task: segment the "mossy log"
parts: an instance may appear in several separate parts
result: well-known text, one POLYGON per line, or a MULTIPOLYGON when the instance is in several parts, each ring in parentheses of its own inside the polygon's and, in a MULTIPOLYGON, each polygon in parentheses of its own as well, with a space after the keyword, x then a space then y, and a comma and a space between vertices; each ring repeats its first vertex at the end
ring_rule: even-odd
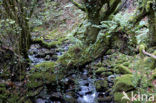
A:
POLYGON ((111 47, 110 38, 106 33, 105 35, 100 37, 95 43, 89 46, 81 45, 77 45, 73 46, 70 48, 69 49, 64 55, 59 58, 57 62, 63 66, 63 67, 68 68, 80 68, 88 64, 98 58, 104 55, 107 51, 111 47))

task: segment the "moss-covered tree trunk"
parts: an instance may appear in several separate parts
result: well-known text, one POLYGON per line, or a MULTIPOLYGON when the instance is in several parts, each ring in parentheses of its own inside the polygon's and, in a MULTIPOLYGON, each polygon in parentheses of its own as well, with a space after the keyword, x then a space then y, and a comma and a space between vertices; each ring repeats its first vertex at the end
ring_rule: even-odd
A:
POLYGON ((92 26, 95 25, 99 25, 100 23, 100 18, 99 11, 95 9, 98 9, 96 8, 91 9, 93 10, 88 10, 87 13, 87 21, 88 21, 90 25, 89 24, 86 28, 86 31, 84 33, 85 39, 88 44, 90 44, 91 42, 91 44, 95 42, 98 34, 100 30, 101 29, 99 29, 95 27, 92 26))
POLYGON ((27 52, 30 46, 31 39, 30 30, 29 20, 31 17, 34 10, 36 3, 37 5, 38 0, 31 0, 33 1, 27 0, 4 0, 0 2, 2 4, 2 8, 0 9, 4 10, 3 14, 2 15, 8 19, 12 19, 17 24, 21 30, 20 32, 16 32, 19 34, 19 46, 17 47, 18 49, 19 54, 23 56, 24 58, 28 58, 27 52))
POLYGON ((156 46, 156 13, 152 7, 151 6, 148 17, 149 27, 149 36, 148 34, 149 38, 149 45, 152 46, 156 46))
POLYGON ((138 7, 134 16, 130 21, 130 22, 133 26, 134 27, 145 17, 147 16, 148 18, 149 29, 148 38, 148 45, 151 46, 155 46, 156 44, 156 14, 155 9, 154 5, 155 7, 155 2, 151 0, 143 0, 139 6, 138 4, 138 7))
POLYGON ((26 21, 24 26, 22 23, 21 28, 22 26, 21 34, 19 40, 20 38, 19 43, 19 52, 24 58, 28 58, 28 53, 27 55, 28 50, 30 47, 31 38, 30 31, 29 27, 27 22, 26 21))
POLYGON ((89 25, 87 26, 85 31, 84 34, 85 37, 84 37, 86 44, 91 44, 95 43, 95 42, 97 38, 98 32, 99 34, 100 29, 95 27, 95 25, 99 25, 101 21, 110 19, 109 17, 118 11, 119 11, 118 7, 122 5, 121 0, 84 0, 82 5, 78 3, 73 0, 71 0, 73 4, 86 13, 87 17, 87 20, 89 25))

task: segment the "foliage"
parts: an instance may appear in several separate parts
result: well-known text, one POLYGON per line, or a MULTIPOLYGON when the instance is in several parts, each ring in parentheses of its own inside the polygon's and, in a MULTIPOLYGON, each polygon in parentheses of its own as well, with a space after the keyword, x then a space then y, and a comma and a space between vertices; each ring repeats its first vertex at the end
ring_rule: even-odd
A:
POLYGON ((2 45, 4 45, 8 47, 13 47, 11 48, 16 49, 18 48, 14 48, 18 46, 17 40, 20 38, 16 38, 20 35, 17 35, 21 32, 21 28, 16 24, 14 20, 10 19, 1 19, 0 22, 0 37, 2 41, 2 45))

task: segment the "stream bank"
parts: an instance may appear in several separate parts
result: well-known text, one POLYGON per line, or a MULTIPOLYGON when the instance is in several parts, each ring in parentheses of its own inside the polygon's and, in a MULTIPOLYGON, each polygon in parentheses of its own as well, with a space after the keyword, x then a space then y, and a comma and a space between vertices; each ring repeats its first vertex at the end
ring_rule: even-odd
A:
MULTIPOLYGON (((40 92, 38 96, 35 97, 35 103, 55 103, 53 102, 62 103, 113 103, 113 95, 111 94, 112 90, 111 89, 113 86, 113 82, 117 75, 116 75, 111 72, 109 67, 106 67, 106 69, 108 69, 105 76, 100 76, 102 72, 103 71, 99 71, 98 66, 100 62, 101 59, 99 59, 84 67, 86 68, 81 68, 80 70, 76 69, 69 72, 71 73, 64 75, 64 78, 60 81, 58 81, 56 80, 57 85, 54 85, 53 87, 50 85, 46 85, 44 89, 40 92), (56 88, 56 90, 50 89, 52 88, 56 88)), ((38 65, 43 64, 47 62, 55 62, 59 56, 60 56, 65 52, 68 50, 68 46, 73 44, 67 43, 63 43, 65 44, 58 48, 60 48, 61 49, 55 48, 49 49, 43 48, 39 45, 32 45, 29 51, 29 58, 31 59, 32 63, 31 65, 38 65)), ((106 60, 108 56, 104 56, 103 59, 106 60)))

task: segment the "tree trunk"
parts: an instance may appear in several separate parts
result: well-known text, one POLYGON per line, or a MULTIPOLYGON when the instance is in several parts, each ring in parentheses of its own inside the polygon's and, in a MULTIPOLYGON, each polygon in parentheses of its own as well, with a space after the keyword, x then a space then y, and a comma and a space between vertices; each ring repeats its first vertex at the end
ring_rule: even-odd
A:
POLYGON ((95 27, 95 25, 99 25, 101 21, 106 20, 108 20, 110 16, 114 14, 114 13, 118 13, 116 12, 120 10, 118 10, 116 11, 117 8, 121 6, 122 6, 121 0, 84 0, 82 5, 78 3, 74 0, 70 0, 74 5, 86 13, 87 17, 87 20, 89 24, 85 29, 86 29, 84 33, 84 40, 87 45, 92 44, 96 42, 97 36, 99 33, 100 29, 95 27), (107 6, 104 11, 103 8, 104 10, 103 6, 107 6))
POLYGON ((151 8, 148 16, 149 28, 149 36, 148 34, 149 38, 149 45, 152 46, 156 46, 156 12, 153 12, 155 11, 151 8))
POLYGON ((95 43, 97 36, 100 30, 99 28, 93 27, 93 25, 99 25, 100 23, 100 21, 98 17, 88 17, 88 21, 90 24, 86 29, 85 33, 84 31, 85 40, 88 45, 91 44, 95 43))
POLYGON ((19 42, 19 52, 24 58, 28 58, 28 56, 27 52, 30 47, 31 38, 30 33, 28 26, 23 26, 22 24, 22 29, 19 42))
MULTIPOLYGON (((78 45, 78 46, 76 45, 68 50, 64 55, 59 58, 57 62, 63 66, 61 67, 64 67, 68 69, 67 71, 73 68, 80 68, 88 64, 94 60, 98 58, 103 56, 107 51, 110 47, 111 49, 111 44, 110 39, 112 38, 107 37, 107 35, 100 37, 95 43, 89 46, 83 45, 82 47, 78 45)), ((65 69, 64 69, 65 71, 67 70, 65 69)), ((109 35, 111 35, 110 33, 109 35)))

